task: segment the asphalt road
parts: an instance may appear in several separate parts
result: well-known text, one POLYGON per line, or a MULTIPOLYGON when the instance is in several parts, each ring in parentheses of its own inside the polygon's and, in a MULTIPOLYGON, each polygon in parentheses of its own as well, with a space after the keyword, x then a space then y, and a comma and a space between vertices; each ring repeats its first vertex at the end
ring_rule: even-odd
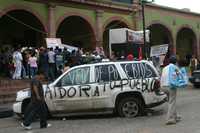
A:
POLYGON ((126 118, 122 118, 115 116, 109 115, 93 116, 89 116, 69 117, 65 119, 67 120, 62 120, 62 118, 58 118, 50 119, 49 121, 52 125, 52 127, 45 129, 39 129, 39 122, 35 122, 32 124, 33 130, 29 131, 23 130, 20 126, 20 120, 16 116, 8 118, 0 119, 0 133, 200 133, 200 89, 194 89, 190 87, 186 89, 178 91, 177 104, 177 111, 183 116, 183 120, 175 125, 165 125, 165 118, 166 114, 167 104, 163 104, 163 105, 154 109, 148 116, 144 116, 130 119, 126 118))

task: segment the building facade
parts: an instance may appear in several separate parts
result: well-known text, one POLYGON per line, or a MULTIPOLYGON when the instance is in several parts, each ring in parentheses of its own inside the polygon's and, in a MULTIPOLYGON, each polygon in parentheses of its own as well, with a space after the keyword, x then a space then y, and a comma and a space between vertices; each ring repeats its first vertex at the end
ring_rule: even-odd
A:
MULTIPOLYGON (((61 38, 62 43, 81 47, 87 50, 95 49, 95 47, 103 47, 106 52, 108 51, 108 37, 109 29, 126 27, 135 30, 142 30, 142 16, 141 7, 138 0, 45 0, 0 0, 0 44, 2 47, 19 45, 22 46, 38 46, 45 45, 45 37, 53 37, 61 38)), ((181 10, 160 6, 153 4, 145 4, 145 21, 146 19, 145 27, 151 31, 149 46, 165 44, 169 44, 170 48, 169 53, 175 53, 182 58, 192 54, 194 54, 200 57, 199 51, 200 49, 199 45, 200 27, 200 14, 194 13, 189 11, 181 10)))

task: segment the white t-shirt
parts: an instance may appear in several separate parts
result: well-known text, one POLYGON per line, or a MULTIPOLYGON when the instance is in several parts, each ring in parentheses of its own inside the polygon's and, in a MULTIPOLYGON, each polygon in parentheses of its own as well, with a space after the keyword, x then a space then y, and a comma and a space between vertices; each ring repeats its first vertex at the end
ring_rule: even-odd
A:
POLYGON ((48 62, 51 63, 55 63, 55 53, 56 52, 50 51, 48 53, 48 62))

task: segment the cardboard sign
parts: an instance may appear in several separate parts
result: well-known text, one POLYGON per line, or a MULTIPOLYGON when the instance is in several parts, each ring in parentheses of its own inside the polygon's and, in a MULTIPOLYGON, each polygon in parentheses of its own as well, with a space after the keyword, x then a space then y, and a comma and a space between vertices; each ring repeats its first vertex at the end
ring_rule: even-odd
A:
POLYGON ((165 44, 163 45, 152 46, 151 48, 150 57, 155 56, 159 56, 167 53, 168 49, 168 44, 165 44))
POLYGON ((59 47, 62 43, 61 44, 61 39, 59 38, 46 38, 47 48, 52 48, 50 47, 54 48, 58 46, 59 47))

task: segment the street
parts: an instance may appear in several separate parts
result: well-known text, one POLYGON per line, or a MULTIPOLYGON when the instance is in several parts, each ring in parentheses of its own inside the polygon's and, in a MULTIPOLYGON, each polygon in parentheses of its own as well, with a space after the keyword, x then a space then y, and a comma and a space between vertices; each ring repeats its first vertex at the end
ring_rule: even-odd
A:
POLYGON ((29 131, 23 129, 20 125, 21 120, 16 116, 8 118, 0 119, 0 133, 47 133, 106 133, 191 133, 200 133, 200 116, 199 112, 200 108, 200 89, 195 89, 190 86, 186 89, 180 90, 178 91, 177 104, 177 112, 181 114, 183 120, 175 125, 165 125, 165 121, 167 105, 166 103, 159 107, 153 109, 147 116, 143 116, 134 118, 121 118, 117 116, 110 115, 92 116, 88 116, 70 117, 65 119, 61 118, 51 118, 48 122, 52 124, 52 127, 45 129, 39 129, 39 122, 34 122, 32 125, 33 129, 29 131))

